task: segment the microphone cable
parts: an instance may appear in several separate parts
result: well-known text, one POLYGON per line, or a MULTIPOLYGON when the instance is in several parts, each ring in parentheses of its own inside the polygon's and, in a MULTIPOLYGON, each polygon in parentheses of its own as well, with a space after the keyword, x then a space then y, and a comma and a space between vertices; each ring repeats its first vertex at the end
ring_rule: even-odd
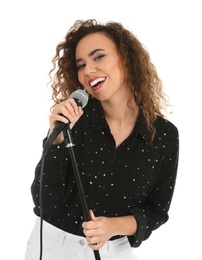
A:
MULTIPOLYGON (((43 254, 43 183, 44 167, 46 154, 49 148, 46 148, 45 151, 43 151, 41 159, 40 179, 39 199, 40 207, 40 247, 39 260, 42 260, 43 254)), ((80 179, 80 178, 77 177, 76 181, 80 188, 79 191, 80 191, 79 194, 81 201, 85 217, 85 220, 89 222, 90 218, 89 212, 87 208, 87 203, 85 199, 85 196, 83 191, 82 186, 80 179)), ((95 258, 95 260, 101 260, 100 255, 98 250, 93 250, 95 258)), ((72 149, 70 153, 71 155, 71 159, 76 162, 75 159, 75 157, 72 149)), ((75 163, 74 165, 73 163, 74 169, 75 172, 76 170, 78 177, 78 170, 75 163)))
MULTIPOLYGON (((66 130, 69 134, 72 132, 68 131, 70 123, 66 124, 62 123, 63 122, 58 122, 53 130, 52 134, 47 139, 44 145, 44 146, 41 158, 40 180, 39 198, 40 210, 40 245, 39 260, 42 260, 43 254, 43 180, 44 170, 45 158, 48 151, 50 147, 57 137, 58 134, 62 131, 66 132, 66 130)), ((72 98, 76 101, 77 105, 82 106, 82 109, 88 102, 88 96, 86 92, 82 90, 75 90, 70 96, 70 98, 72 98)), ((81 200, 83 199, 84 206, 83 207, 84 213, 86 220, 90 220, 89 212, 88 212, 84 194, 81 192, 80 196, 81 200)), ((101 260, 98 250, 94 250, 94 255, 96 260, 101 260)), ((75 160, 73 151, 70 153, 72 154, 71 159, 75 160)), ((80 181, 78 180, 81 190, 82 190, 82 185, 80 181)))
POLYGON ((39 197, 40 203, 40 249, 39 260, 42 260, 43 250, 43 195, 42 197, 43 193, 43 176, 44 166, 45 158, 46 154, 44 153, 43 153, 41 158, 41 162, 40 177, 40 188, 39 193, 40 199, 39 197))

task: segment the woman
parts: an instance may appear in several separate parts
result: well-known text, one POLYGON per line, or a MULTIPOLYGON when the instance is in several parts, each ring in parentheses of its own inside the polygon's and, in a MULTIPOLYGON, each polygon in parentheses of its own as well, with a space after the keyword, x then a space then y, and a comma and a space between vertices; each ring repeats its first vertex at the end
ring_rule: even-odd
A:
MULTIPOLYGON (((74 150, 90 213, 91 220, 85 222, 71 163, 62 131, 57 137, 47 153, 44 165, 43 184, 43 233, 44 242, 43 253, 43 259, 95 259, 93 252, 99 250, 101 259, 135 259, 132 249, 141 245, 142 241, 148 239, 152 232, 168 220, 168 213, 174 190, 176 178, 178 159, 178 130, 172 123, 165 119, 165 112, 167 104, 166 97, 162 90, 162 85, 155 68, 151 61, 148 53, 136 37, 119 23, 111 22, 105 24, 100 24, 93 20, 75 22, 66 35, 65 39, 56 47, 56 54, 53 59, 53 68, 50 72, 53 92, 52 97, 54 104, 51 110, 49 136, 59 120, 66 124, 70 122, 71 131, 75 145, 74 150), (88 104, 82 109, 69 95, 77 89, 85 89, 89 95, 88 104)), ((39 253, 39 219, 36 224, 29 241, 26 253, 26 259, 38 259, 39 253)), ((34 204, 34 213, 40 217, 40 177, 41 161, 36 168, 34 181, 31 188, 34 204)))

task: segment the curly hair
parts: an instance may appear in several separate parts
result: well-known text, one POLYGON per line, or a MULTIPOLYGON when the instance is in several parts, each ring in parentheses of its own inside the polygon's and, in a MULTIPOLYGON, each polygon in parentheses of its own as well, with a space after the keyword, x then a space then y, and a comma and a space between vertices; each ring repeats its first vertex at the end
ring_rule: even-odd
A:
POLYGON ((124 77, 125 82, 129 85, 139 108, 143 113, 147 123, 147 125, 152 134, 152 141, 155 135, 155 128, 153 123, 158 116, 165 117, 165 112, 168 105, 168 98, 164 92, 163 93, 162 83, 158 75, 155 67, 151 61, 149 53, 143 46, 141 42, 128 30, 121 24, 116 22, 108 22, 105 24, 98 23, 95 19, 91 19, 87 20, 77 20, 67 33, 63 41, 56 46, 56 53, 52 60, 53 68, 50 70, 49 75, 51 79, 52 87, 52 99, 56 105, 57 104, 68 98, 71 93, 77 89, 83 89, 83 86, 78 81, 75 57, 76 46, 81 39, 87 35, 96 32, 102 32, 114 42, 116 46, 123 64, 125 79, 124 77), (50 76, 55 72, 54 77, 50 76))

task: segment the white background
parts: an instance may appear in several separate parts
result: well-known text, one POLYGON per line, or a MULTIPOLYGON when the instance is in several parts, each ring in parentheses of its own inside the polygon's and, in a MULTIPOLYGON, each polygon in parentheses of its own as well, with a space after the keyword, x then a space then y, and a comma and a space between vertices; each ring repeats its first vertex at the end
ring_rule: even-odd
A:
POLYGON ((1 151, 0 220, 1 254, 5 260, 23 260, 27 240, 34 222, 33 205, 30 190, 30 186, 33 179, 35 166, 41 155, 42 149, 41 145, 48 128, 49 101, 51 94, 46 85, 48 81, 47 75, 51 65, 51 59, 55 52, 55 47, 63 38, 69 28, 75 20, 93 18, 103 22, 110 20, 120 22, 134 33, 150 52, 151 58, 156 67, 172 103, 174 113, 168 118, 178 127, 180 134, 180 158, 177 183, 170 211, 170 220, 164 225, 153 233, 151 237, 135 250, 139 260, 175 260, 202 259, 201 244, 202 221, 201 186, 201 149, 202 145, 201 136, 201 103, 202 73, 201 69, 202 53, 201 49, 202 45, 202 9, 200 5, 201 0, 171 0, 167 1, 161 0, 131 0, 117 1, 103 0, 63 1, 59 0, 51 1, 8 0, 0 3, 0 89, 1 151))

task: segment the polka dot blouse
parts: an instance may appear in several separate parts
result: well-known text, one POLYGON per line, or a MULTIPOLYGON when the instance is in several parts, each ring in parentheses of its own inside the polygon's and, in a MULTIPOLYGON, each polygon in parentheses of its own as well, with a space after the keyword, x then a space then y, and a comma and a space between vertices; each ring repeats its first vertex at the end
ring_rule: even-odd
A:
MULTIPOLYGON (((92 98, 84 109, 84 113, 72 130, 72 134, 75 146, 73 147, 87 202, 89 209, 93 210, 96 216, 114 217, 119 216, 132 215, 136 218, 138 226, 137 233, 133 236, 127 236, 132 247, 137 247, 150 236, 153 231, 158 228, 168 220, 168 213, 173 195, 176 179, 178 161, 179 141, 177 128, 170 122, 162 118, 158 117, 155 123, 156 133, 154 141, 150 144, 151 134, 147 127, 144 116, 140 115, 133 131, 129 137, 117 148, 109 127, 104 116, 103 110, 100 102, 92 98)), ((84 236, 81 225, 84 220, 82 208, 78 193, 68 148, 63 143, 59 145, 52 145, 47 153, 44 166, 43 181, 43 205, 44 219, 48 222, 63 230, 77 235, 84 236)), ((35 171, 35 177, 31 186, 31 190, 34 203, 34 211, 36 215, 40 216, 39 194, 40 196, 40 174, 41 162, 39 162, 35 171)), ((121 236, 117 236, 110 239, 116 239, 121 236)))

